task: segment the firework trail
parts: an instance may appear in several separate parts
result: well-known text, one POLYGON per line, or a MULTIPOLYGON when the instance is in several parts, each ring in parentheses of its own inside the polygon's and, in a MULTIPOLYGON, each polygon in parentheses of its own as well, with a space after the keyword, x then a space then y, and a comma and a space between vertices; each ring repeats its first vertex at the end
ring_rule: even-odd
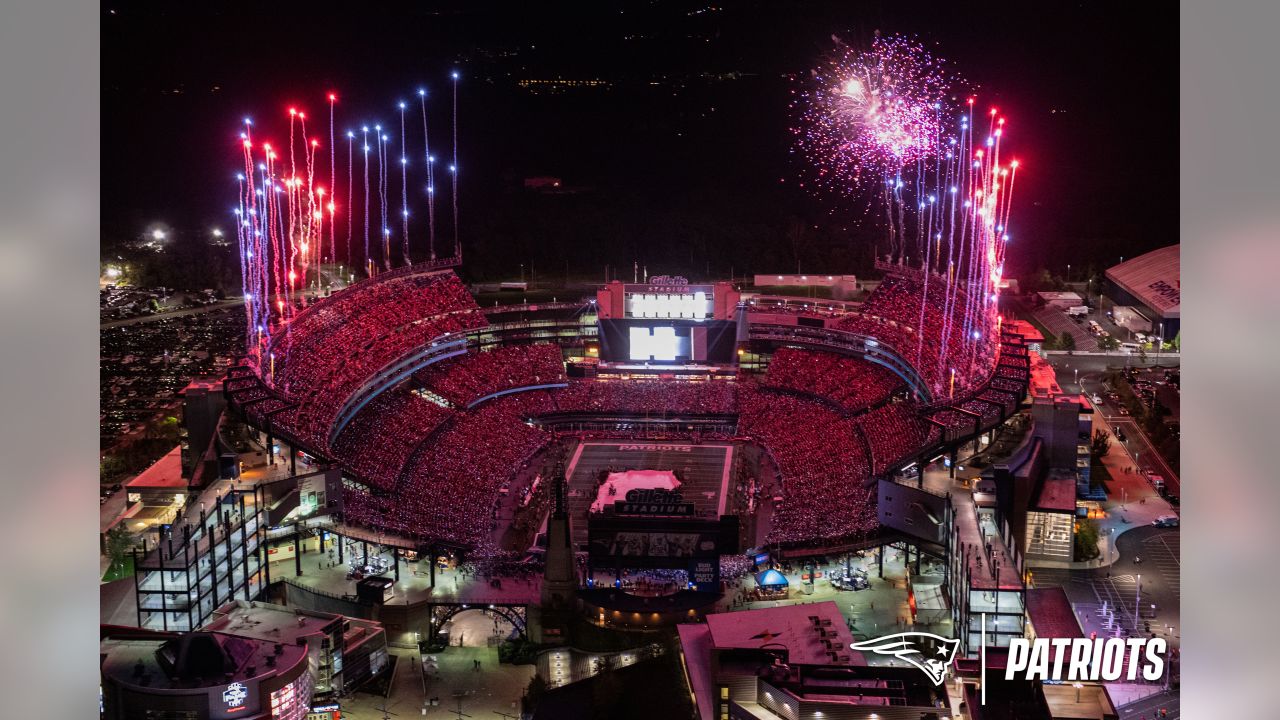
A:
MULTIPOLYGON (((354 131, 347 131, 348 145, 348 178, 347 189, 348 193, 346 207, 347 226, 345 256, 348 265, 352 265, 352 251, 351 247, 353 232, 354 207, 353 200, 354 189, 353 174, 353 153, 354 131)), ((336 185, 334 189, 336 194, 336 185)))
POLYGON ((402 173, 402 239, 404 263, 407 265, 411 264, 409 244, 409 218, 407 194, 407 159, 405 141, 405 126, 404 111, 406 106, 405 102, 399 102, 399 108, 400 112, 401 146, 400 162, 402 173))
POLYGON ((454 257, 460 257, 458 192, 458 109, 457 96, 458 82, 460 75, 455 70, 451 75, 453 83, 452 125, 453 143, 453 158, 450 167, 453 214, 454 246, 454 257))
POLYGON ((428 201, 429 247, 429 259, 434 260, 436 256, 435 252, 434 165, 434 159, 431 155, 429 137, 427 116, 425 102, 426 91, 421 88, 418 92, 420 99, 423 127, 424 143, 424 152, 428 177, 427 189, 428 201))
POLYGON ((372 267, 370 255, 369 214, 370 193, 369 188, 369 161, 368 154, 370 150, 367 137, 368 127, 362 126, 364 161, 364 211, 363 215, 364 223, 364 269, 367 274, 372 274, 372 267))
MULTIPOLYGON (((236 134, 242 169, 235 174, 236 200, 231 210, 235 220, 246 321, 246 348, 260 368, 270 367, 274 379, 275 365, 287 355, 291 320, 308 304, 309 294, 328 282, 322 271, 325 261, 337 264, 338 211, 345 213, 345 262, 356 263, 356 216, 355 130, 346 131, 348 144, 345 207, 338 204, 342 191, 337 165, 336 128, 336 91, 323 95, 329 106, 328 184, 323 186, 322 141, 308 133, 305 112, 299 107, 287 107, 287 125, 277 129, 287 131, 288 155, 283 146, 254 140, 259 132, 247 117, 236 134)), ((361 125, 365 276, 372 276, 380 265, 389 271, 393 265, 389 186, 390 137, 379 124, 374 127, 376 147, 369 140, 370 127, 361 125), (372 246, 371 220, 374 216, 372 179, 377 181, 377 211, 382 243, 380 264, 372 246), (369 152, 377 153, 371 168, 369 152)), ((407 186, 418 165, 409 163, 405 103, 399 102, 401 133, 400 143, 402 259, 407 266, 411 261, 410 218, 407 186)), ((420 91, 428 207, 425 232, 432 261, 437 261, 435 247, 434 162, 429 143, 425 90, 420 91)), ((457 72, 453 76, 453 163, 451 167, 455 248, 454 256, 440 262, 459 263, 457 183, 458 135, 457 72)))
POLYGON ((337 193, 335 154, 334 127, 334 108, 336 101, 336 93, 329 93, 330 110, 329 121, 330 181, 329 185, 330 193, 330 254, 329 259, 332 264, 337 264, 336 241, 336 228, 333 223, 333 218, 337 193))

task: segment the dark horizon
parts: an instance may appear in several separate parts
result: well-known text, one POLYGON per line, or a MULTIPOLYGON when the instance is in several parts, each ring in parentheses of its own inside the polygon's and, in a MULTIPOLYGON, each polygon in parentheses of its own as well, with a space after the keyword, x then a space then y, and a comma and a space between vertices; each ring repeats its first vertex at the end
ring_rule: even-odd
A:
MULTIPOLYGON (((1095 3, 966 11, 952 4, 808 2, 786 7, 760 2, 701 12, 698 3, 599 3, 587 9, 511 10, 495 4, 463 9, 389 11, 377 24, 310 6, 153 11, 103 7, 104 252, 162 221, 185 243, 230 220, 239 156, 234 141, 241 117, 281 115, 271 126, 287 127, 286 109, 292 102, 322 116, 328 91, 339 92, 338 133, 362 120, 394 122, 396 100, 412 98, 418 86, 447 90, 449 70, 460 70, 462 235, 468 275, 514 275, 520 261, 581 275, 642 261, 653 271, 723 274, 730 268, 763 272, 794 270, 798 251, 804 269, 840 272, 864 268, 883 230, 827 198, 798 190, 802 161, 789 154, 788 74, 806 72, 831 46, 831 34, 857 44, 881 32, 913 34, 973 83, 982 104, 999 106, 1010 123, 1005 142, 1022 164, 1014 199, 1009 275, 1017 277, 1040 267, 1098 268, 1177 241, 1176 42, 1159 40, 1144 9, 1095 3), (531 96, 519 79, 556 77, 605 80, 610 86, 531 96), (520 191, 523 178, 542 174, 593 190, 577 197, 549 198, 520 191), (816 227, 797 251, 785 235, 795 223, 816 227)), ((448 132, 445 115, 434 113, 432 133, 448 132)))

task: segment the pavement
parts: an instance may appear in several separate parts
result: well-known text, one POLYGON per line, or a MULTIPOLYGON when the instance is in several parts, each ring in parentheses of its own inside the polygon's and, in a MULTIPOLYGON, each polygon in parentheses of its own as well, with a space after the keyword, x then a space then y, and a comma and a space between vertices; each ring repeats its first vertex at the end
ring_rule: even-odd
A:
POLYGON ((1176 720, 1181 717, 1180 712, 1180 699, 1177 691, 1171 692, 1159 692, 1123 705, 1116 699, 1121 720, 1176 720), (1167 715, 1159 715, 1162 710, 1167 711, 1167 715))
MULTIPOLYGON (((875 550, 865 551, 865 557, 850 556, 850 568, 865 570, 871 587, 857 591, 837 590, 827 579, 832 570, 844 570, 844 562, 830 562, 816 567, 820 576, 810 585, 801 579, 801 562, 793 561, 792 573, 784 573, 790 583, 786 600, 739 601, 739 591, 746 592, 755 587, 754 579, 747 575, 730 587, 716 607, 717 612, 774 607, 828 601, 834 601, 847 620, 856 639, 912 629, 927 629, 945 636, 952 635, 950 618, 934 624, 913 622, 908 600, 908 572, 901 551, 885 547, 884 578, 879 577, 875 550)), ((942 568, 935 566, 936 575, 913 576, 912 580, 921 592, 935 580, 940 585, 942 568)), ((930 561, 926 558, 922 563, 922 571, 928 572, 930 561)))
POLYGON ((387 716, 404 719, 410 716, 442 719, 462 717, 483 718, 514 717, 520 715, 519 701, 535 671, 535 665, 499 665, 495 648, 451 647, 442 652, 423 656, 415 650, 391 648, 391 654, 399 658, 388 698, 360 692, 341 701, 343 717, 355 720, 373 720, 387 716), (475 661, 480 661, 480 671, 475 670, 475 661), (434 698, 439 704, 429 704, 434 698))

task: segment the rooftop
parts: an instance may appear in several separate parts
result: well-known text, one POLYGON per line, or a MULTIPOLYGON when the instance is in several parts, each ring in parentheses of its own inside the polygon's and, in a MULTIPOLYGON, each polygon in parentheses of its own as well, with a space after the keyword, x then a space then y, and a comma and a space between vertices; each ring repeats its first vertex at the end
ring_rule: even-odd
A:
POLYGON ((182 466, 181 445, 174 448, 141 473, 126 483, 126 487, 131 490, 152 489, 170 489, 176 491, 185 491, 188 486, 187 480, 182 476, 182 466))
POLYGON ((1166 318, 1180 318, 1180 247, 1176 244, 1155 250, 1105 270, 1105 276, 1121 288, 1166 318))
POLYGON ((787 649, 788 663, 810 665, 866 665, 863 655, 847 650, 854 640, 835 601, 826 601, 817 603, 712 614, 706 617, 713 649, 787 649), (819 628, 825 631, 832 648, 849 659, 833 661, 819 628))
POLYGON ((290 608, 270 603, 238 600, 224 605, 214 612, 213 620, 205 626, 206 630, 229 633, 241 637, 292 644, 310 636, 328 635, 335 632, 343 634, 349 646, 363 637, 371 637, 383 631, 381 624, 375 621, 353 618, 337 614, 290 608))
POLYGON ((1076 473, 1072 471, 1066 471, 1055 469, 1051 469, 1042 480, 1038 494, 1032 508, 1039 511, 1075 514, 1076 509, 1076 473))
POLYGON ((1083 638, 1084 636, 1065 591, 1061 586, 1040 588, 1029 588, 1025 594, 1028 619, 1037 637, 1052 638, 1083 638))
POLYGON ((102 626, 100 643, 101 675, 122 685, 160 689, 194 689, 224 685, 230 682, 269 677, 306 662, 307 650, 304 646, 282 643, 277 655, 277 642, 244 638, 224 633, 188 633, 151 631, 128 627, 102 626), (167 645, 175 652, 179 667, 208 669, 217 665, 218 670, 197 675, 175 676, 160 661, 156 653, 167 645), (216 650, 203 641, 201 636, 212 640, 222 652, 222 657, 218 657, 216 650), (185 640, 187 650, 178 653, 185 640))

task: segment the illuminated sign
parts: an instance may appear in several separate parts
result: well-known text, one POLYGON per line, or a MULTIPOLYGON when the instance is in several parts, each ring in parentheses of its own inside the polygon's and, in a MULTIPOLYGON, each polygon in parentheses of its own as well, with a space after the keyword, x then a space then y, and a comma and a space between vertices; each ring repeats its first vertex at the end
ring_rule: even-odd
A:
POLYGON ((615 502, 615 513, 629 515, 672 515, 691 516, 695 513, 693 503, 684 503, 680 490, 653 489, 633 489, 627 492, 625 500, 615 502))
POLYGON ((651 286, 655 285, 662 286, 666 285, 673 286, 685 286, 689 285, 688 279, 682 276, 655 275, 648 280, 651 286))
POLYGON ((248 697, 248 691, 242 683, 236 682, 227 686, 222 695, 223 702, 230 708, 243 708, 248 697))

